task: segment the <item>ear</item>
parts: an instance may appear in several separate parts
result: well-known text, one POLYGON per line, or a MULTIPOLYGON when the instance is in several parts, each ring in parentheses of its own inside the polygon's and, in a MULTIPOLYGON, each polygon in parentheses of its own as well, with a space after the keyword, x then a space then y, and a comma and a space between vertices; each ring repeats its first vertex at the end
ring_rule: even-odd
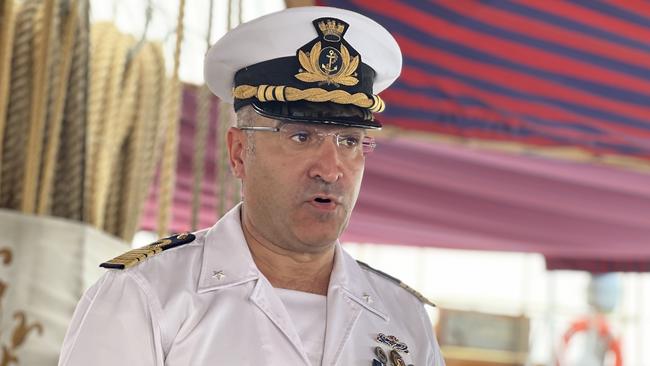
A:
POLYGON ((246 142, 247 144, 245 133, 237 128, 231 127, 227 133, 227 144, 229 155, 229 163, 234 176, 242 180, 245 177, 244 160, 246 152, 246 142))

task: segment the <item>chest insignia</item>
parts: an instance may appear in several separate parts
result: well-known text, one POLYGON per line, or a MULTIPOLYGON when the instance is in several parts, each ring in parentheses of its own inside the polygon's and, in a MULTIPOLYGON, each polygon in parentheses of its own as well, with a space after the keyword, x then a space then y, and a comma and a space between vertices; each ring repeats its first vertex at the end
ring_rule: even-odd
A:
POLYGON ((399 353, 395 350, 391 350, 390 353, 390 358, 394 366, 406 366, 406 364, 405 362, 399 353))
POLYGON ((195 235, 188 233, 183 233, 160 239, 153 243, 146 246, 129 251, 119 256, 101 264, 100 267, 112 269, 120 269, 120 270, 132 267, 157 254, 163 251, 192 242, 195 238, 195 235))
POLYGON ((407 345, 399 340, 396 336, 379 333, 375 339, 377 342, 390 347, 388 353, 380 346, 376 346, 374 349, 375 358, 373 359, 372 366, 407 366, 406 362, 400 353, 401 352, 408 354, 409 350, 407 345))
POLYGON ((387 356, 385 352, 381 347, 377 346, 374 351, 375 351, 375 355, 380 362, 384 365, 387 364, 388 360, 387 356))
POLYGON ((398 338, 392 335, 386 335, 382 333, 379 333, 376 339, 379 342, 385 344, 389 346, 394 350, 399 351, 406 353, 409 353, 408 347, 405 343, 401 342, 400 342, 398 338))

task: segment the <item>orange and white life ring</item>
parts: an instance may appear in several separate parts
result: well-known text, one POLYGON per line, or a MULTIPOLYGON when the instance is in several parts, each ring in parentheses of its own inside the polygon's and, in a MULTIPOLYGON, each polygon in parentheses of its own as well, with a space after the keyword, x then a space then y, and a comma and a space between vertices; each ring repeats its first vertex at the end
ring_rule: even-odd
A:
POLYGON ((574 321, 567 330, 562 337, 561 347, 558 354, 556 365, 558 366, 562 366, 564 359, 564 353, 568 347, 572 337, 577 333, 586 331, 595 326, 599 337, 606 343, 608 351, 613 354, 615 362, 613 366, 622 366, 623 364, 621 346, 619 341, 612 333, 604 316, 598 316, 597 317, 583 318, 574 321))

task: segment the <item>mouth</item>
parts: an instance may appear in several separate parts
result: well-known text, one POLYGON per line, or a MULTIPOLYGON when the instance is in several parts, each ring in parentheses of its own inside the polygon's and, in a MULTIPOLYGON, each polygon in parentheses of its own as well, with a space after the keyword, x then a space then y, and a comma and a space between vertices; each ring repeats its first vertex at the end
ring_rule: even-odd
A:
POLYGON ((309 202, 311 205, 321 210, 329 211, 336 209, 340 202, 336 197, 329 195, 314 195, 309 202))

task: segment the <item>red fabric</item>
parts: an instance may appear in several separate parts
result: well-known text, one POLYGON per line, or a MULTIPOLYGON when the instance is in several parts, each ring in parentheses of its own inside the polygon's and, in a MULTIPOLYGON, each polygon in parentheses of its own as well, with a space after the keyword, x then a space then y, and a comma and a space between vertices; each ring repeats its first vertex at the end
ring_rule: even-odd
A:
POLYGON ((366 15, 385 27, 397 40, 403 55, 402 75, 382 96, 387 106, 380 119, 386 124, 413 130, 429 131, 479 140, 516 142, 529 147, 568 146, 579 148, 595 156, 606 154, 636 157, 650 161, 650 92, 650 49, 647 42, 650 36, 650 3, 642 1, 629 2, 599 1, 559 1, 353 0, 317 0, 318 4, 348 9, 366 15))

